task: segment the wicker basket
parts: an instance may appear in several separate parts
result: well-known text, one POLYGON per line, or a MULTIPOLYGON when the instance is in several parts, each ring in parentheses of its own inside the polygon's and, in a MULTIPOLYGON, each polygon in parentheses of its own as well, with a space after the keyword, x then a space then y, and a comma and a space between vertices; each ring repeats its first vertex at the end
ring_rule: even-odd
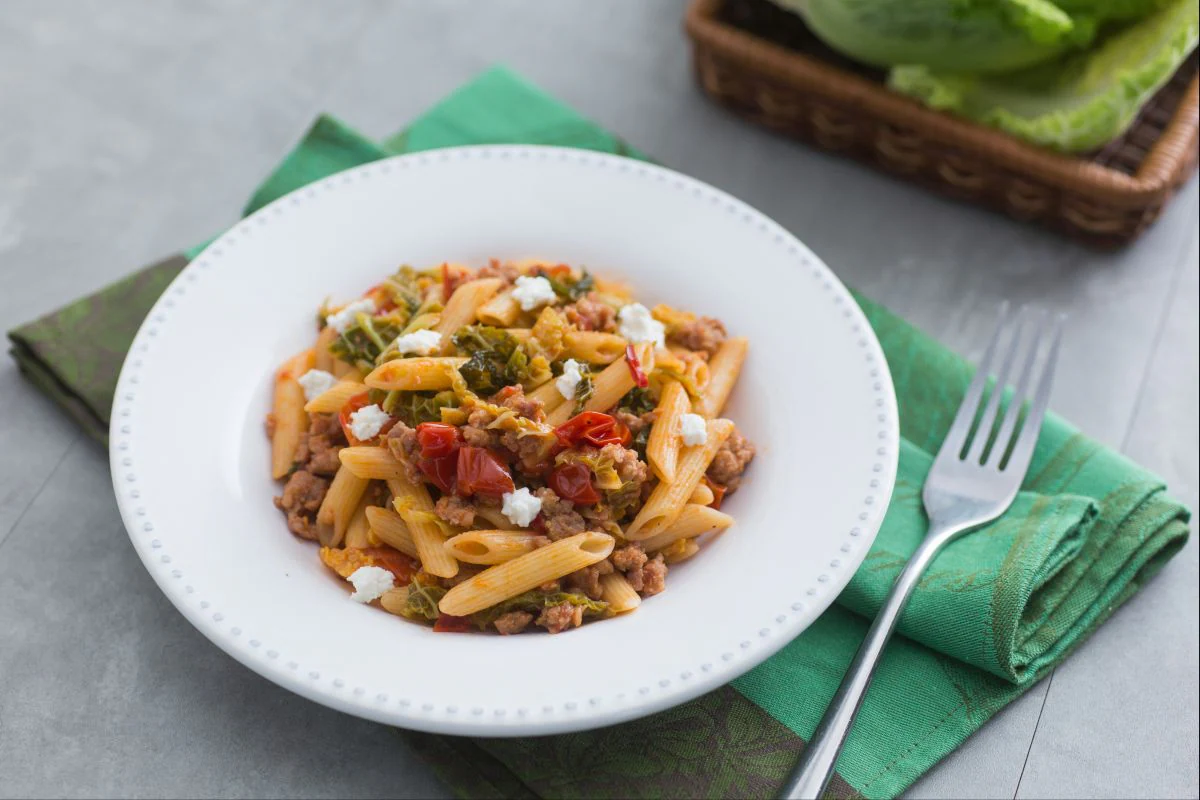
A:
POLYGON ((1068 156, 1032 145, 1000 132, 933 110, 888 90, 882 83, 883 74, 839 56, 820 44, 799 19, 764 0, 691 0, 685 26, 692 40, 697 78, 704 90, 719 102, 757 122, 830 151, 841 153, 935 190, 1062 231, 1095 246, 1114 247, 1131 241, 1152 223, 1197 164, 1198 77, 1195 53, 1155 96, 1126 134, 1095 154, 1068 156))

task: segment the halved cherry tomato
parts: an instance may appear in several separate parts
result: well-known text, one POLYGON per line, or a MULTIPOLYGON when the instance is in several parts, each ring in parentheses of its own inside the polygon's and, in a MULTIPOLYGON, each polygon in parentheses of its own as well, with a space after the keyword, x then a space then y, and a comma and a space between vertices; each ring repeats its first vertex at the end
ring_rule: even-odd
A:
MULTIPOLYGON (((339 422, 350 445, 355 446, 365 443, 354 435, 351 429, 351 417, 353 413, 369 405, 369 393, 365 392, 350 398, 343 406, 338 416, 339 422)), ((381 428, 377 438, 386 434, 395 424, 395 419, 389 419, 381 428)))
POLYGON ((538 271, 548 276, 556 277, 564 275, 570 275, 571 269, 569 265, 563 264, 559 264, 552 267, 540 267, 538 271))
POLYGON ((570 462, 557 467, 550 473, 548 484, 559 497, 581 505, 590 505, 599 501, 600 497, 592 484, 592 474, 590 469, 582 463, 570 462))
POLYGON ((648 378, 641 366, 640 361, 637 356, 633 345, 631 344, 626 346, 625 359, 636 385, 641 388, 646 388, 649 384, 648 378))
POLYGON ((378 566, 389 571, 394 575, 397 585, 403 585, 409 583, 417 570, 417 563, 408 556, 390 547, 370 547, 363 550, 378 566))
POLYGON ((433 459, 453 455, 457 450, 461 442, 461 438, 458 428, 452 425, 430 422, 417 425, 416 430, 416 436, 421 449, 421 457, 433 459))
POLYGON ((454 453, 440 458, 419 458, 416 462, 417 468, 436 486, 444 493, 448 494, 455 491, 458 466, 458 454, 454 453))
POLYGON ((714 509, 719 510, 722 504, 724 496, 727 492, 727 487, 713 481, 705 475, 704 479, 705 483, 713 493, 714 499, 709 505, 714 509))
POLYGON ((464 446, 459 449, 457 460, 457 485, 456 492, 461 496, 470 496, 477 493, 498 496, 516 490, 511 475, 501 459, 494 453, 483 447, 464 446))
POLYGON ((625 445, 633 438, 628 427, 610 415, 599 412, 586 411, 577 415, 554 430, 562 443, 568 446, 584 443, 599 447, 611 444, 625 445))
POLYGON ((432 629, 436 632, 450 632, 455 633, 468 632, 473 626, 469 617, 458 617, 442 613, 438 617, 432 629))

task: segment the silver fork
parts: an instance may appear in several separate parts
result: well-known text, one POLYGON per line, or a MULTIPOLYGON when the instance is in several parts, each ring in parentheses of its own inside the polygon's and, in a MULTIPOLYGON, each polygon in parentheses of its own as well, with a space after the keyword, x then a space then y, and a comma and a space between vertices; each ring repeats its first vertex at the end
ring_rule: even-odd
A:
POLYGON ((925 482, 922 499, 929 519, 929 531, 895 582, 823 718, 782 790, 783 798, 817 798, 824 791, 893 630, 921 576, 940 550, 952 540, 1001 516, 1011 504, 1028 469, 1049 398, 1062 330, 1062 317, 1021 309, 1012 314, 1002 309, 998 325, 925 482), (1006 386, 1023 350, 1023 363, 1017 383, 993 437, 1006 386), (993 365, 1000 350, 1006 350, 999 371, 993 376, 993 365), (1046 351, 1039 371, 1034 369, 1040 352, 1046 351), (987 392, 990 377, 995 377, 994 386, 987 392))

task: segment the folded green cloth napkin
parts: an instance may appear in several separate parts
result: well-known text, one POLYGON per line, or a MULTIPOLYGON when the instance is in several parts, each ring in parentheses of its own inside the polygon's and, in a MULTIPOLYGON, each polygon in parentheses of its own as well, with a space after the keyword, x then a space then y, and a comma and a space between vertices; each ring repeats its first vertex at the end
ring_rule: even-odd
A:
MULTIPOLYGON (((1168 498, 1155 477, 1052 416, 1045 424, 1024 489, 1005 518, 951 545, 933 565, 913 597, 841 758, 830 793, 837 796, 893 797, 1058 663, 1185 544, 1187 510, 1168 498)), ((833 608, 773 658, 727 686, 682 706, 623 725, 577 734, 525 739, 474 739, 405 733, 462 797, 767 797, 775 792, 819 719, 891 582, 926 531, 919 488, 972 373, 966 362, 887 311, 859 297, 892 368, 900 408, 902 440, 898 481, 883 528, 863 565, 833 608)), ((402 132, 379 145, 324 115, 256 192, 246 212, 326 174, 397 153, 472 143, 549 143, 639 156, 619 140, 503 70, 491 70, 458 91, 402 132)), ((104 440, 117 371, 137 326, 156 297, 199 248, 194 248, 10 333, 14 355, 24 372, 98 440, 104 440)))

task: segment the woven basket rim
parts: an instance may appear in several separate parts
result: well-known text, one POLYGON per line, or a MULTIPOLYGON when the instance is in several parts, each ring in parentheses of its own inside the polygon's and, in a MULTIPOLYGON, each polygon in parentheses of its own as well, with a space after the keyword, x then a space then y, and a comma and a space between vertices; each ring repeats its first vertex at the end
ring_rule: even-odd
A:
POLYGON ((859 111, 914 130, 933 144, 943 144, 1020 172, 1033 174, 1046 183, 1123 207, 1139 207, 1170 194, 1189 165, 1188 153, 1197 146, 1200 74, 1193 76, 1171 120, 1132 176, 1086 159, 1045 149, 991 128, 926 107, 915 100, 896 93, 881 84, 800 52, 794 51, 723 22, 716 16, 724 0, 690 0, 685 17, 685 31, 696 42, 742 62, 744 67, 853 112, 859 111))

